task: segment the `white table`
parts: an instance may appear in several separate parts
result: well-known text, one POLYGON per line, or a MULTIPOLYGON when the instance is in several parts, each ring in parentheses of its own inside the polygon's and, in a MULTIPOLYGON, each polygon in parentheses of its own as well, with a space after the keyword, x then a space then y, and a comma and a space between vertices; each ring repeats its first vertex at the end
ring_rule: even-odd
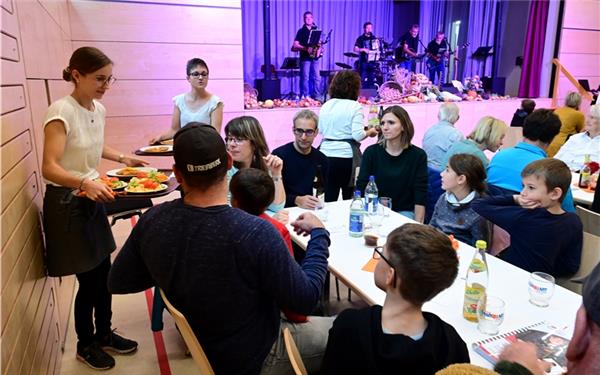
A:
POLYGON ((574 173, 573 171, 572 176, 572 180, 571 189, 573 197, 574 202, 579 203, 588 204, 586 205, 591 205, 593 201, 594 193, 592 192, 586 191, 578 187, 579 179, 579 173, 574 173))
MULTIPOLYGON (((488 289, 489 294, 498 296, 506 302, 505 319, 500 328, 500 333, 511 331, 543 320, 569 327, 573 329, 576 311, 581 304, 581 296, 561 287, 557 286, 549 307, 545 308, 537 307, 528 302, 529 297, 527 288, 529 273, 492 256, 487 256, 490 278, 488 289)), ((325 224, 331 235, 329 271, 369 304, 384 304, 385 293, 376 287, 373 280, 373 273, 362 271, 363 266, 372 258, 373 249, 365 246, 363 238, 349 237, 348 230, 350 200, 327 203, 329 216, 325 224)), ((463 298, 466 272, 476 249, 461 242, 458 252, 460 258, 458 275, 453 285, 424 305, 423 309, 436 314, 456 329, 468 346, 472 363, 489 368, 493 366, 471 349, 471 343, 491 337, 478 332, 476 323, 471 323, 462 317, 463 298)), ((393 212, 383 220, 382 232, 387 233, 399 226, 414 221, 393 212)), ((290 228, 293 240, 301 246, 306 247, 309 237, 297 236, 290 228)), ((292 207, 289 211, 290 222, 294 221, 299 214, 307 210, 292 207)))

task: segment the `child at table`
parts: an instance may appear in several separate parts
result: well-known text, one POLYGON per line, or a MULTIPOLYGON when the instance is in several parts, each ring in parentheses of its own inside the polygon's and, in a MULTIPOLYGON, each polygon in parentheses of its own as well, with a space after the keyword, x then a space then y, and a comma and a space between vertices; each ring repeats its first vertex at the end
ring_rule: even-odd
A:
MULTIPOLYGON (((259 217, 269 222, 278 230, 287 246, 292 257, 294 257, 290 233, 284 224, 272 218, 265 213, 266 208, 270 205, 274 198, 275 190, 274 182, 267 172, 254 168, 246 168, 238 171, 232 178, 230 182, 231 201, 231 205, 248 213, 259 217)), ((302 323, 307 321, 307 317, 293 312, 283 308, 287 320, 294 323, 302 323)))
POLYGON ((470 154, 455 154, 449 159, 448 164, 441 173, 442 188, 446 192, 439 197, 429 224, 447 234, 453 234, 456 239, 474 246, 476 240, 484 240, 489 243, 489 226, 487 221, 474 211, 471 207, 473 200, 481 197, 484 192, 486 175, 482 160, 470 154))
POLYGON ((511 245, 500 254, 500 258, 529 272, 540 271, 559 277, 572 275, 578 270, 581 257, 583 230, 581 221, 576 214, 565 211, 560 207, 571 182, 571 172, 565 163, 557 159, 545 158, 527 164, 521 173, 523 188, 520 194, 482 198, 473 202, 472 207, 479 214, 508 232, 511 238, 511 245))
POLYGON ((384 247, 376 247, 372 256, 379 259, 374 272, 375 285, 387 293, 383 306, 377 305, 359 310, 349 309, 339 314, 329 332, 329 338, 321 371, 325 374, 431 374, 453 363, 468 363, 470 359, 466 345, 454 328, 432 313, 422 311, 422 305, 453 284, 458 270, 458 259, 448 237, 432 227, 418 224, 406 224, 391 232, 384 247))

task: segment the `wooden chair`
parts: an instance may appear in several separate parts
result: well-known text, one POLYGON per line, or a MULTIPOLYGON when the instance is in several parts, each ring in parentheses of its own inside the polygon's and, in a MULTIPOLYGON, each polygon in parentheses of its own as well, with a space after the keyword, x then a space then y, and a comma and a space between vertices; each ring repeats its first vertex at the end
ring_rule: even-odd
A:
POLYGON ((178 328, 188 348, 202 375, 214 375, 214 372, 202 347, 198 340, 184 315, 175 308, 173 306, 168 300, 162 289, 160 289, 160 294, 169 312, 173 317, 178 328))
POLYGON ((569 278, 561 278, 557 280, 558 284, 578 294, 582 294, 582 286, 580 282, 574 282, 574 280, 579 280, 588 275, 600 261, 600 214, 594 212, 581 207, 582 206, 576 206, 577 213, 583 224, 583 242, 581 260, 579 269, 576 274, 569 278))
POLYGON ((287 352, 291 363, 293 368, 296 375, 309 375, 305 367, 302 359, 289 328, 285 327, 283 332, 284 336, 284 340, 287 352))

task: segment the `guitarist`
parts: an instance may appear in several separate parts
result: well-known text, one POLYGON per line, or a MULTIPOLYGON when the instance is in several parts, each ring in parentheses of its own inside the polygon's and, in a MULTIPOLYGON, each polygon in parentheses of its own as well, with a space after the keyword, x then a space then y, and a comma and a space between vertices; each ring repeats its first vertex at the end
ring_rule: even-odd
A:
POLYGON ((306 11, 303 15, 304 21, 304 25, 298 30, 292 47, 292 51, 300 53, 299 59, 300 63, 300 93, 301 97, 310 96, 315 99, 320 98, 320 76, 318 70, 318 59, 320 56, 320 46, 309 46, 309 37, 312 30, 316 30, 317 26, 313 22, 313 17, 312 12, 306 11))
POLYGON ((429 78, 434 85, 441 86, 445 70, 445 59, 449 56, 448 45, 443 31, 438 31, 434 40, 429 43, 427 47, 427 54, 428 58, 427 65, 429 72, 429 78), (436 75, 438 76, 436 81, 436 75))
POLYGON ((409 30, 400 38, 399 45, 398 49, 400 49, 400 66, 405 69, 412 72, 416 72, 416 58, 419 58, 418 52, 418 47, 419 39, 418 35, 419 31, 419 24, 413 24, 409 30))
POLYGON ((373 52, 380 50, 378 40, 373 34, 373 25, 370 21, 363 24, 363 34, 358 37, 355 43, 354 52, 360 53, 359 64, 359 70, 363 88, 372 88, 375 80, 376 61, 369 61, 369 53, 373 54, 373 52))

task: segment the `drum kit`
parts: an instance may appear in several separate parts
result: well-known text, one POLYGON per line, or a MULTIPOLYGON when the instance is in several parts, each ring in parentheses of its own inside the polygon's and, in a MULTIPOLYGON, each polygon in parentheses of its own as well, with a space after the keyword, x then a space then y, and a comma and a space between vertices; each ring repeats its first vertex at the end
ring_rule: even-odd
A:
MULTIPOLYGON (((393 78, 394 72, 398 67, 400 61, 395 59, 395 51, 390 43, 385 42, 382 38, 377 38, 377 41, 381 41, 381 43, 375 43, 376 48, 368 53, 367 60, 374 72, 375 78, 379 84, 380 84, 393 78)), ((343 69, 352 69, 359 72, 359 54, 354 52, 346 52, 342 54, 349 59, 356 59, 352 65, 342 62, 335 62, 335 65, 343 69)))

